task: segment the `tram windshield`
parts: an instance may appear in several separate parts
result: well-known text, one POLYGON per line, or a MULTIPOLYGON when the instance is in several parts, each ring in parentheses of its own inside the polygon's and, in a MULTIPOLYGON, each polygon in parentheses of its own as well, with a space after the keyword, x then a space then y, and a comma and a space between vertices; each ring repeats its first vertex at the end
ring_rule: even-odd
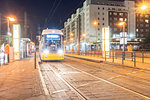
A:
POLYGON ((61 47, 62 43, 61 45, 61 37, 62 39, 61 35, 57 34, 47 34, 49 35, 45 35, 45 47, 43 47, 51 51, 52 52, 57 52, 58 49, 61 49, 62 45, 61 47))

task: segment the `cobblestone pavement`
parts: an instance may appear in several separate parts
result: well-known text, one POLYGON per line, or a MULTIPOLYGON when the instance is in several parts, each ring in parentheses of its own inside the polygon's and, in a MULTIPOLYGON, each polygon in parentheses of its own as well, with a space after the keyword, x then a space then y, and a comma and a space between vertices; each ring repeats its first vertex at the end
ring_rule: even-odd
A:
POLYGON ((43 65, 40 66, 41 68, 42 75, 44 79, 47 89, 49 93, 49 98, 53 100, 80 100, 81 98, 75 94, 75 92, 68 87, 58 76, 54 74, 54 72, 50 69, 48 65, 43 64, 43 65))
POLYGON ((28 59, 25 59, 20 61, 16 61, 8 65, 0 66, 0 100, 45 100, 45 97, 42 88, 38 71, 38 69, 35 70, 34 67, 34 59, 32 58, 28 59))
POLYGON ((65 83, 61 81, 61 78, 65 80, 73 86, 74 86, 76 90, 80 92, 86 99, 91 100, 149 100, 150 98, 150 79, 149 74, 150 76, 150 71, 131 68, 118 65, 112 65, 103 63, 99 63, 82 60, 74 58, 66 57, 67 58, 63 61, 59 62, 44 62, 41 66, 41 70, 49 92, 50 96, 54 100, 59 100, 61 97, 63 100, 78 99, 76 100, 81 99, 75 92, 70 89, 69 88, 65 83), (70 98, 73 97, 75 98, 70 98))

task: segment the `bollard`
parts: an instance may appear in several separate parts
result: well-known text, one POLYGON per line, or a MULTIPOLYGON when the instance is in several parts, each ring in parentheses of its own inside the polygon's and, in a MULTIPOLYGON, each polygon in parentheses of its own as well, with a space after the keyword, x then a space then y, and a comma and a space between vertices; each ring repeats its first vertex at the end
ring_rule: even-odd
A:
POLYGON ((122 64, 124 64, 124 52, 122 52, 122 64))
POLYGON ((142 50, 142 63, 144 63, 144 52, 142 50))
POLYGON ((34 58, 35 62, 34 60, 35 68, 36 70, 36 49, 34 55, 35 53, 35 60, 34 58))
POLYGON ((114 48, 112 54, 113 64, 114 62, 114 48))
POLYGON ((132 60, 133 62, 133 51, 131 54, 132 60))
POLYGON ((136 67, 136 53, 134 51, 134 67, 136 67))

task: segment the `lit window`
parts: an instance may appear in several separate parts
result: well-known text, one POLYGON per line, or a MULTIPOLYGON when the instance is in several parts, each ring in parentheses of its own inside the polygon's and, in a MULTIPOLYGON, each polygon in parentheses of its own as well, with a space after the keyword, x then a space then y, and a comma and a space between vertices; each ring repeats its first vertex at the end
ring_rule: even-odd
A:
POLYGON ((112 15, 112 12, 110 12, 110 15, 112 15))
POLYGON ((148 23, 149 23, 149 20, 146 19, 145 22, 148 23))
POLYGON ((117 15, 117 13, 112 13, 115 15, 117 15))
POLYGON ((123 18, 119 18, 120 21, 123 21, 123 18))
POLYGON ((123 13, 119 13, 120 16, 123 16, 123 13))
POLYGON ((126 17, 124 21, 127 21, 127 19, 126 17))

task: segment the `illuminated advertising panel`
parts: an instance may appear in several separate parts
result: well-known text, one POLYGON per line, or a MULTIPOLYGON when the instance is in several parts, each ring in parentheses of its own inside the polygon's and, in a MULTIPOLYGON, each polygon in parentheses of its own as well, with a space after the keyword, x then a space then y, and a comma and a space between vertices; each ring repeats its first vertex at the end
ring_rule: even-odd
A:
POLYGON ((105 55, 106 55, 107 58, 109 58, 109 51, 110 51, 110 30, 109 27, 105 27, 102 29, 102 51, 103 51, 103 57, 105 57, 105 55), (106 53, 106 54, 105 54, 106 53))
POLYGON ((14 55, 14 60, 20 60, 20 24, 13 24, 13 41, 14 55))

